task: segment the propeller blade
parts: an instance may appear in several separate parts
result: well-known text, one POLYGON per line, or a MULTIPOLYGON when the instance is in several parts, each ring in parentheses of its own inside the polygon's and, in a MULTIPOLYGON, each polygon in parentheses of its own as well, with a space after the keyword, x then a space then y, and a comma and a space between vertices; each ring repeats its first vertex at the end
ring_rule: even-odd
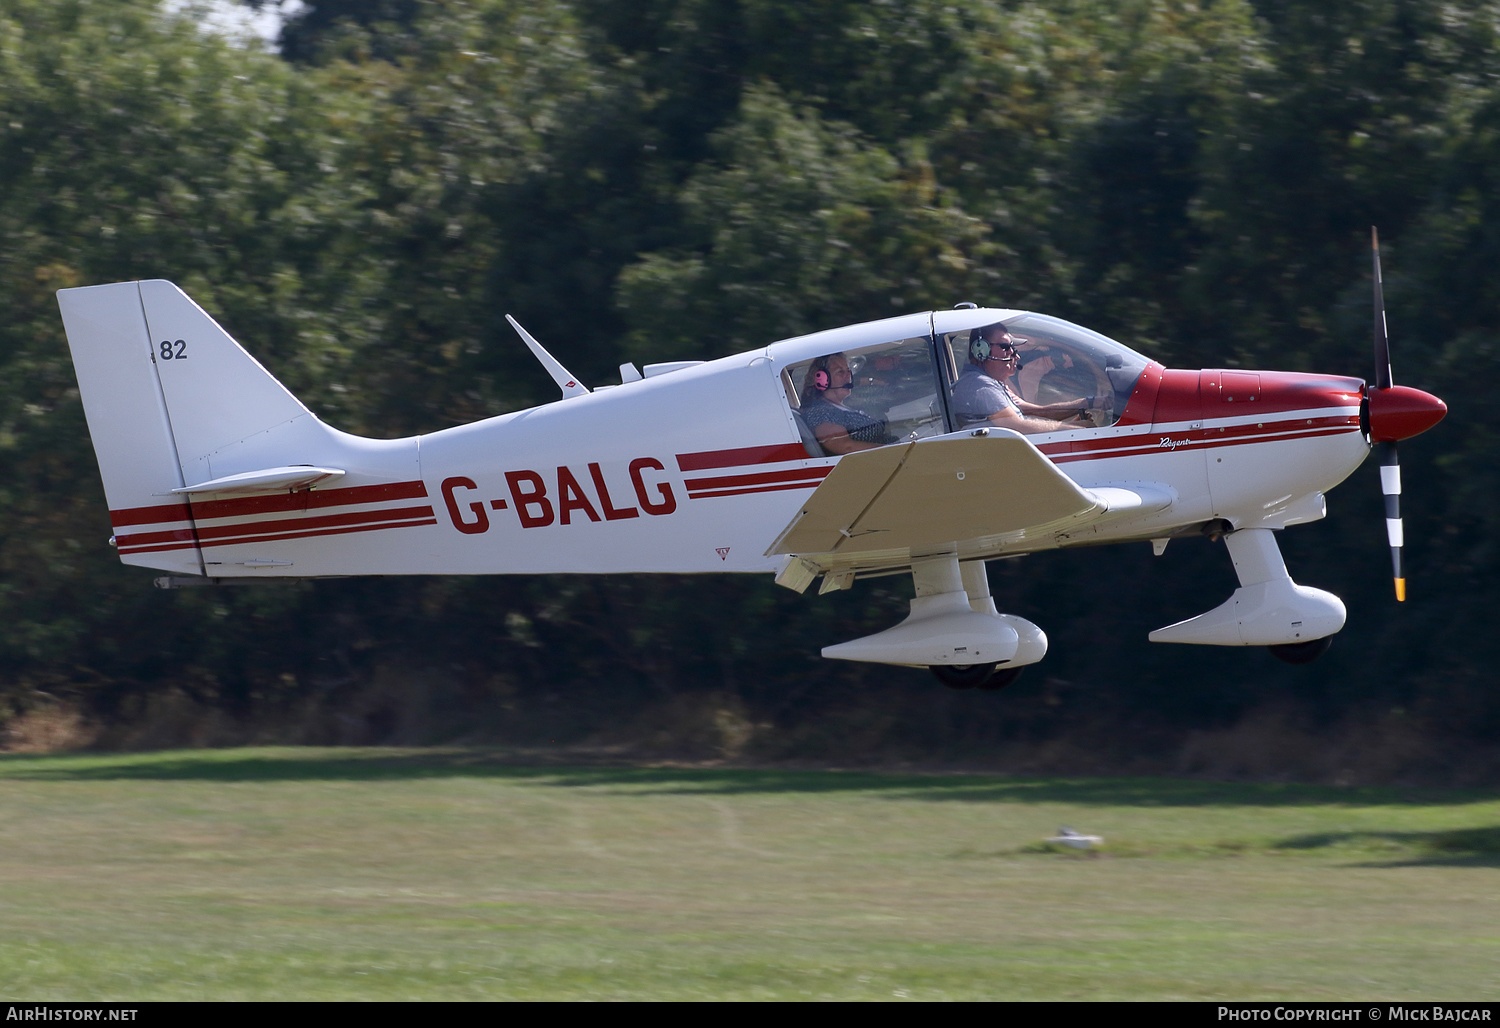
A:
MULTIPOLYGON (((1387 532, 1391 552, 1395 591, 1398 602, 1405 601, 1405 581, 1403 565, 1404 532, 1400 509, 1401 482, 1397 446, 1394 439, 1378 440, 1381 485, 1384 501, 1387 532)), ((1374 390, 1365 391, 1372 410, 1377 409, 1373 396, 1373 392, 1383 392, 1386 399, 1397 394, 1385 392, 1393 386, 1377 228, 1372 225, 1371 234, 1374 321, 1373 329, 1375 368, 1374 390)))
POLYGON ((1372 247, 1374 306, 1374 338, 1375 376, 1374 386, 1378 389, 1388 389, 1393 383, 1391 369, 1387 327, 1383 294, 1383 287, 1377 229, 1372 225, 1372 247))
POLYGON ((1402 554, 1404 543, 1403 523, 1400 512, 1401 481, 1397 450, 1397 445, 1393 440, 1378 443, 1381 485, 1384 501, 1387 532, 1391 551, 1396 599, 1400 602, 1405 600, 1405 583, 1402 554))

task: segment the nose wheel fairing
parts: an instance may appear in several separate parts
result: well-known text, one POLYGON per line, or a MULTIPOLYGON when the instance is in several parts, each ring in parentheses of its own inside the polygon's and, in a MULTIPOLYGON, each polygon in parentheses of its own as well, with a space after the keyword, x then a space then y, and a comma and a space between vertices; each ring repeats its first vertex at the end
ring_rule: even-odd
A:
POLYGON ((1241 585, 1223 604, 1205 613, 1149 633, 1149 640, 1159 642, 1230 646, 1281 646, 1305 643, 1331 636, 1344 626, 1347 611, 1339 597, 1319 589, 1298 585, 1290 577, 1270 529, 1245 529, 1227 534, 1224 538, 1241 585))

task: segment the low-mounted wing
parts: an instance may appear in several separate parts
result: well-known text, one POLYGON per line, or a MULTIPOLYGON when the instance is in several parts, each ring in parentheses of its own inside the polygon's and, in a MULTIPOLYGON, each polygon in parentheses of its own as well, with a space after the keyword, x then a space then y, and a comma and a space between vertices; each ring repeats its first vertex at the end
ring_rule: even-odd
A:
POLYGON ((930 439, 847 454, 837 464, 766 553, 780 555, 832 554, 841 557, 876 551, 933 552, 965 540, 1018 533, 1024 536, 1057 530, 1105 513, 1112 505, 1108 499, 1076 485, 1020 434, 1002 429, 988 429, 970 435, 930 439))

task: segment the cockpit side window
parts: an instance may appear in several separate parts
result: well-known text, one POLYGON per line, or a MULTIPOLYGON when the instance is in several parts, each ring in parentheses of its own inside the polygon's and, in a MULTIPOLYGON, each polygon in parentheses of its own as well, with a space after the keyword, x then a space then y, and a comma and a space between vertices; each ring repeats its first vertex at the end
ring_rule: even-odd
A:
MULTIPOLYGON (((1027 313, 1001 322, 1015 344, 1016 366, 1001 387, 1029 413, 1035 408, 1048 408, 1043 417, 1065 417, 1083 411, 1087 424, 1102 428, 1117 422, 1148 362, 1146 358, 1100 334, 1054 317, 1027 313)), ((962 377, 974 362, 971 358, 975 339, 995 326, 946 334, 940 342, 962 377)), ((963 403, 956 403, 956 419, 963 422, 963 403)))
POLYGON ((930 338, 918 337, 825 354, 787 367, 781 377, 800 428, 807 427, 820 456, 833 456, 944 432, 944 406, 930 338))

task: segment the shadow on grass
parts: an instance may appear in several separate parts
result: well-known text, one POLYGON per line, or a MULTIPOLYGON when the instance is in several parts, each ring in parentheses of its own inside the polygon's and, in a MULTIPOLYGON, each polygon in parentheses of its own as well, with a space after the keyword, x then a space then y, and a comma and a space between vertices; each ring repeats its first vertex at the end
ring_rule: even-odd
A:
MULTIPOLYGON (((893 798, 970 802, 1105 804, 1148 807, 1341 805, 1347 806, 1420 805, 1494 801, 1494 790, 1421 790, 1363 787, 1351 788, 1273 783, 1230 783, 1160 778, 1011 777, 985 774, 868 772, 828 770, 642 766, 617 755, 477 748, 389 749, 275 749, 259 750, 205 750, 136 754, 0 755, 0 780, 68 782, 139 780, 146 781, 265 782, 290 781, 402 781, 451 778, 507 779, 563 788, 578 787, 613 788, 633 794, 688 794, 711 795, 863 792, 893 798)), ((1311 848, 1319 843, 1287 843, 1289 848, 1311 848)))
POLYGON ((1500 867, 1500 826, 1419 832, 1405 831, 1346 831, 1308 834, 1283 840, 1273 845, 1279 849, 1311 850, 1339 847, 1349 847, 1365 851, 1386 848, 1391 851, 1390 859, 1373 859, 1363 861, 1353 866, 1374 867, 1430 866, 1472 867, 1500 867))

